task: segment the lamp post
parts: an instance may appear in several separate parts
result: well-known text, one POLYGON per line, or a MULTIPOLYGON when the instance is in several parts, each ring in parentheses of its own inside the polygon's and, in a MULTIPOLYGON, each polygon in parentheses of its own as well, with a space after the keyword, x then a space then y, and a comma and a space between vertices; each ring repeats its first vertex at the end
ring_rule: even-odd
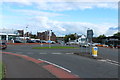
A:
POLYGON ((52 30, 49 30, 49 48, 51 48, 51 45, 50 44, 51 40, 52 30))
MULTIPOLYGON (((26 43, 25 33, 25 29, 24 32, 24 43, 26 43)), ((26 34, 27 36, 27 31, 28 25, 26 27, 26 34)))

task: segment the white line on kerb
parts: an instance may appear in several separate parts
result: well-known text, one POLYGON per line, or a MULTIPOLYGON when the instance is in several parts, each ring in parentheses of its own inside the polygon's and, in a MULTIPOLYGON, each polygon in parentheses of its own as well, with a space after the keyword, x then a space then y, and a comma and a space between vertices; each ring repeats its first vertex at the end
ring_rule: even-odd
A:
POLYGON ((66 71, 70 73, 71 73, 71 71, 63 67, 58 65, 45 60, 39 59, 37 60, 40 60, 53 65, 66 71))
POLYGON ((21 55, 24 56, 28 56, 26 55, 21 55))

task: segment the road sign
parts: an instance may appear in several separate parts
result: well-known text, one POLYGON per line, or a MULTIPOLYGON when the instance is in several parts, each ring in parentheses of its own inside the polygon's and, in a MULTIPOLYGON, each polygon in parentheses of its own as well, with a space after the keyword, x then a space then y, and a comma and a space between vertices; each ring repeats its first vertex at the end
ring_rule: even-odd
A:
POLYGON ((90 39, 93 37, 93 31, 94 30, 90 29, 88 30, 87 31, 87 38, 90 39))

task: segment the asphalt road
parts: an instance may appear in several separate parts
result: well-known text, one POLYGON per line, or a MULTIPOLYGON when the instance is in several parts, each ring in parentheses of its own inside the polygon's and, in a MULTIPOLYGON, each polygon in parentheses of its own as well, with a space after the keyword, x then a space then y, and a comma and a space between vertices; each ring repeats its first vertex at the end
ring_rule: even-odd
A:
MULTIPOLYGON (((72 54, 68 54, 71 53, 73 53, 78 52, 78 54, 81 50, 80 49, 41 49, 43 50, 37 49, 32 49, 32 47, 38 46, 42 46, 40 45, 8 45, 8 48, 5 50, 3 51, 10 52, 11 52, 19 54, 23 54, 37 59, 41 59, 58 65, 63 67, 69 70, 73 74, 77 75, 82 78, 118 78, 118 65, 115 64, 104 60, 100 60, 92 59, 85 57, 72 54)), ((117 49, 111 49, 103 48, 99 48, 100 52, 98 53, 103 57, 105 58, 103 59, 109 59, 115 61, 119 60, 118 59, 118 53, 117 49)), ((83 48, 82 51, 87 51, 84 49, 83 48)), ((49 46, 47 45, 41 45, 44 46, 49 46)), ((52 46, 54 46, 53 44, 52 46)))

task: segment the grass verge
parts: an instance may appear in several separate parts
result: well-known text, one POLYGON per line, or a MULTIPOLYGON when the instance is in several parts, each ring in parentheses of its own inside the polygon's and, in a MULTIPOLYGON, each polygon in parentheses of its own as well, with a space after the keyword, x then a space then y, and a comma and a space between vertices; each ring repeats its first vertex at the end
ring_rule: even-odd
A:
POLYGON ((78 47, 74 47, 66 46, 52 46, 50 47, 34 47, 31 49, 78 49, 78 47))
POLYGON ((0 80, 2 80, 2 79, 4 76, 4 67, 2 62, 0 60, 0 80))

